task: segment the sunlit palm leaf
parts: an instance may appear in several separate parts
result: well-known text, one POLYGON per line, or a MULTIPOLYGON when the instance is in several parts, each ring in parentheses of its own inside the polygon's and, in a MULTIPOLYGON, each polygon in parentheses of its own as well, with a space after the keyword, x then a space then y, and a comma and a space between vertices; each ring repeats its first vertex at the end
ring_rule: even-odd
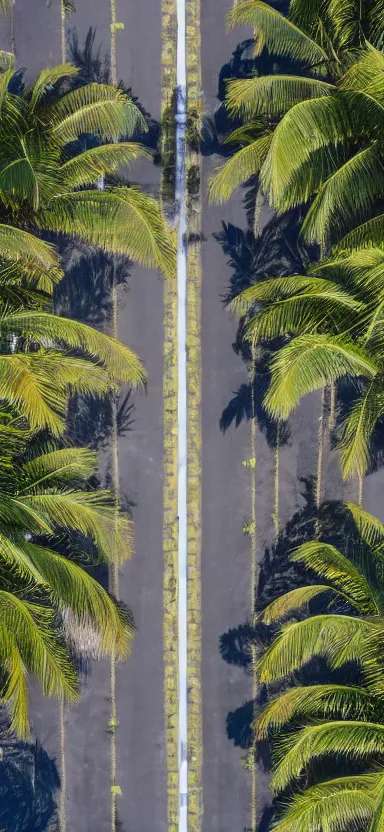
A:
POLYGON ((378 421, 384 414, 384 401, 383 384, 380 376, 371 383, 365 392, 361 394, 353 406, 343 424, 339 444, 341 451, 341 465, 344 478, 355 476, 364 476, 369 466, 372 434, 378 421))
POLYGON ((60 79, 76 76, 79 72, 79 68, 69 62, 52 67, 49 67, 42 70, 33 86, 30 101, 30 107, 32 111, 36 110, 43 103, 46 92, 51 91, 60 79))
POLYGON ((54 353, 33 353, 27 354, 0 355, 0 398, 8 402, 17 412, 26 417, 32 429, 38 429, 45 426, 55 435, 62 433, 65 428, 65 419, 68 397, 70 391, 98 396, 103 395, 110 390, 111 384, 106 371, 88 361, 54 353), (56 379, 53 386, 52 378, 56 379))
POLYGON ((241 149, 230 158, 222 167, 218 168, 214 177, 210 180, 209 187, 209 196, 211 201, 215 203, 222 202, 228 199, 234 190, 249 179, 253 175, 259 172, 260 168, 267 153, 271 142, 271 134, 260 138, 241 149))
POLYGON ((86 570, 51 550, 32 543, 25 542, 19 546, 26 554, 49 589, 52 601, 59 609, 66 605, 70 608, 80 621, 90 618, 100 634, 101 653, 108 654, 115 653, 120 658, 127 657, 132 639, 132 631, 127 628, 119 615, 118 609, 101 585, 88 574, 86 570))
POLYGON ((317 72, 320 72, 327 59, 327 55, 320 46, 277 11, 265 3, 254 0, 247 0, 247 2, 236 4, 228 14, 227 19, 229 28, 246 25, 253 27, 256 39, 256 54, 260 54, 265 47, 269 52, 303 62, 310 67, 315 63, 317 72))
POLYGON ((53 137, 62 144, 74 141, 82 134, 91 134, 97 136, 104 141, 117 141, 121 138, 133 134, 136 129, 145 129, 145 121, 140 111, 130 98, 121 90, 114 87, 95 83, 91 83, 67 94, 45 110, 44 119, 51 126, 53 137))
POLYGON ((369 583, 356 566, 333 545, 317 541, 310 541, 300 546, 291 557, 292 562, 304 564, 306 568, 313 571, 320 577, 329 580, 333 588, 347 596, 361 615, 377 615, 379 612, 375 598, 369 583))
POLYGON ((370 693, 362 688, 343 685, 329 684, 319 684, 306 687, 294 687, 267 704, 255 722, 256 739, 260 740, 267 739, 270 733, 281 729, 294 719, 303 719, 335 716, 344 718, 367 716, 373 712, 374 702, 370 693))
POLYGON ((371 819, 375 810, 376 802, 376 791, 382 778, 382 774, 367 774, 342 777, 315 785, 300 794, 295 795, 281 817, 274 826, 274 832, 306 832, 313 830, 336 832, 365 828, 371 819))
POLYGON ((0 253, 4 258, 25 264, 31 269, 35 266, 43 272, 54 272, 55 275, 62 276, 62 272, 59 265, 59 258, 53 246, 41 240, 32 234, 18 228, 0 223, 0 253))
POLYGON ((116 510, 116 505, 109 492, 100 490, 96 492, 61 492, 27 495, 20 495, 17 499, 18 505, 34 510, 54 529, 76 529, 94 542, 98 550, 105 560, 117 563, 121 563, 130 557, 132 549, 132 524, 127 515, 116 510))
POLYGON ((293 780, 299 777, 308 765, 312 761, 333 753, 353 760, 366 762, 384 755, 384 725, 373 723, 352 721, 334 722, 307 727, 294 737, 294 745, 290 739, 291 747, 285 753, 274 774, 271 784, 273 791, 281 791, 293 780))
POLYGON ((316 79, 286 75, 269 75, 252 78, 231 80, 228 84, 225 101, 227 109, 233 114, 239 114, 247 118, 263 114, 270 115, 280 115, 284 113, 294 105, 304 99, 318 98, 328 94, 336 89, 333 85, 316 79))
POLYGON ((291 614, 308 607, 310 600, 326 593, 330 595, 334 593, 333 587, 318 584, 300 587, 292 590, 279 597, 268 605, 263 611, 262 616, 262 621, 268 625, 274 623, 291 614))
POLYGON ((362 375, 369 379, 375 377, 378 371, 378 366, 370 354, 353 343, 339 338, 326 335, 318 334, 314 335, 304 335, 293 339, 291 343, 279 351, 273 363, 272 382, 265 400, 266 405, 272 416, 279 418, 287 418, 303 396, 312 391, 323 387, 349 374, 355 376, 362 375))
POLYGON ((372 218, 359 226, 355 228, 342 238, 335 248, 335 252, 339 251, 359 248, 363 246, 378 246, 383 245, 384 233, 384 213, 372 218))
POLYGON ((109 251, 126 255, 148 267, 159 267, 166 275, 174 276, 176 266, 174 237, 168 229, 157 200, 133 188, 121 188, 103 191, 81 191, 68 196, 60 196, 48 203, 48 209, 42 216, 42 226, 51 230, 76 235, 93 245, 99 246, 109 251))
POLYGON ((81 350, 84 354, 102 362, 110 374, 112 378, 121 382, 128 382, 133 385, 143 385, 145 378, 145 372, 141 363, 135 353, 122 343, 87 325, 70 319, 43 312, 24 312, 3 316, 1 323, 2 329, 14 332, 20 331, 25 335, 47 347, 55 347, 62 343, 69 347, 81 350))
POLYGON ((285 626, 282 632, 267 650, 259 663, 259 677, 262 683, 269 683, 285 677, 301 668, 315 656, 324 657, 331 667, 340 667, 346 662, 351 661, 356 662, 362 666, 366 656, 364 649, 370 636, 384 636, 384 625, 376 624, 350 616, 333 614, 313 616, 307 620, 291 624, 285 626))
POLYGON ((65 183, 71 187, 77 187, 85 185, 92 185, 102 176, 108 175, 117 172, 124 165, 128 165, 134 160, 140 157, 151 158, 151 155, 146 148, 136 143, 121 143, 110 145, 105 145, 87 150, 71 159, 61 166, 61 171, 65 183))
POLYGON ((302 226, 303 237, 310 242, 329 239, 331 231, 333 239, 341 236, 359 217, 363 216, 374 204, 382 192, 382 180, 383 166, 377 142, 362 150, 350 159, 325 181, 313 202, 306 216, 302 226))

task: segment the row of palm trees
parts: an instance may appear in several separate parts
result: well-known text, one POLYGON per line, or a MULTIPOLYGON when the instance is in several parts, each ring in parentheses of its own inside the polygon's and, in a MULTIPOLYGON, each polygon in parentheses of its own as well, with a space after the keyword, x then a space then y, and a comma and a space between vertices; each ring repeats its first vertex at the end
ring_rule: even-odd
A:
MULTIPOLYGON (((228 82, 225 106, 237 125, 228 139, 236 150, 210 182, 211 200, 226 201, 235 188, 257 175, 256 213, 261 194, 279 215, 300 208, 304 273, 259 280, 240 293, 230 304, 241 315, 245 340, 251 346, 253 356, 270 349, 270 383, 264 404, 272 420, 286 420, 305 395, 315 390, 329 391, 334 414, 331 423, 333 445, 339 448, 343 477, 362 477, 372 469, 372 443, 384 417, 384 283, 384 158, 382 137, 384 126, 384 5, 382 0, 290 0, 287 17, 265 2, 246 0, 229 13, 228 26, 251 25, 254 31, 254 55, 273 57, 273 75, 255 71, 253 76, 228 82)), ((269 741, 274 763, 271 787, 276 801, 273 828, 281 832, 337 832, 348 829, 378 831, 384 828, 384 694, 383 633, 384 525, 357 505, 342 506, 344 533, 336 543, 319 516, 313 527, 313 537, 291 553, 291 560, 307 574, 306 580, 259 612, 254 622, 269 643, 257 665, 257 676, 270 700, 254 722, 255 741, 269 741)))
POLYGON ((53 292, 64 276, 59 252, 62 240, 77 242, 134 260, 172 276, 175 269, 174 241, 164 221, 157 201, 133 186, 122 185, 117 177, 121 167, 148 153, 135 138, 147 128, 139 109, 121 89, 101 83, 77 84, 77 67, 67 63, 43 70, 31 88, 11 66, 0 75, 0 299, 1 330, 0 369, 0 656, 2 701, 9 707, 11 728, 24 738, 29 732, 27 675, 31 672, 39 680, 44 693, 71 701, 78 696, 77 658, 83 651, 123 658, 128 654, 133 634, 132 617, 128 608, 105 591, 89 572, 88 566, 96 561, 118 564, 130 556, 132 536, 131 519, 122 511, 113 494, 97 487, 97 454, 87 448, 73 447, 67 425, 68 406, 74 395, 96 399, 117 395, 120 385, 143 386, 146 373, 137 355, 128 347, 88 325, 53 314, 53 292), (102 177, 104 189, 97 187, 102 177))

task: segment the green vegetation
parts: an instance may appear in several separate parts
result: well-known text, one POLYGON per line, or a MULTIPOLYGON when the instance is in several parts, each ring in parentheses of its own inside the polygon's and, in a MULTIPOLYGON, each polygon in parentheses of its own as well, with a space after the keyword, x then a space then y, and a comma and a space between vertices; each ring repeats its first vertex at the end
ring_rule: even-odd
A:
POLYGON ((305 543, 293 552, 291 561, 302 564, 322 582, 294 589, 273 602, 261 613, 261 620, 269 626, 293 616, 295 620, 284 624, 258 664, 259 681, 267 685, 292 679, 314 660, 323 659, 326 664, 328 678, 320 684, 292 687, 269 702, 255 721, 256 739, 271 739, 276 761, 271 786, 277 796, 303 782, 303 776, 307 773, 309 788, 301 789, 286 807, 279 802, 279 820, 274 828, 282 832, 289 829, 299 832, 310 829, 328 829, 361 828, 376 832, 382 828, 384 770, 382 764, 384 744, 383 705, 384 680, 382 659, 383 623, 383 579, 384 525, 358 507, 351 505, 344 508, 356 522, 361 537, 349 547, 348 556, 332 545, 318 540, 305 543), (336 683, 329 677, 349 663, 354 663, 359 671, 358 682, 336 683), (315 604, 317 611, 308 618, 301 618, 300 613, 315 604), (328 777, 324 777, 321 760, 328 760, 328 777), (333 759, 338 760, 338 773, 345 775, 335 777, 333 759), (364 772, 357 774, 356 764, 364 772))
MULTIPOLYGON (((303 266, 300 275, 281 270, 266 278, 260 269, 229 305, 241 316, 240 335, 246 360, 269 352, 265 411, 272 420, 286 420, 304 396, 317 388, 331 404, 330 426, 333 445, 340 449, 340 463, 344 478, 358 477, 360 483, 373 464, 373 442, 384 416, 383 339, 383 199, 384 7, 382 1, 334 0, 290 0, 287 18, 267 3, 250 0, 235 5, 228 17, 228 26, 251 25, 254 30, 254 73, 227 82, 225 106, 234 128, 225 141, 235 149, 208 186, 212 201, 226 201, 239 185, 250 187, 257 176, 254 228, 257 235, 260 195, 274 209, 277 218, 295 212, 300 225, 299 241, 303 266)), ((378 832, 384 825, 383 614, 384 525, 358 505, 342 506, 344 536, 326 529, 324 507, 315 496, 310 534, 301 530, 301 546, 286 540, 290 562, 285 565, 284 585, 293 581, 283 596, 276 588, 273 602, 251 618, 256 635, 249 645, 255 677, 268 699, 260 713, 255 690, 254 744, 246 758, 246 766, 253 772, 259 742, 269 742, 273 761, 274 818, 271 827, 279 832, 345 832, 378 832)), ((275 548, 285 543, 277 529, 275 548)), ((245 530, 252 535, 252 523, 245 530)))
POLYGON ((92 563, 106 561, 115 567, 131 554, 132 531, 130 518, 120 510, 115 496, 97 486, 98 455, 86 448, 71 447, 67 426, 67 408, 72 394, 100 397, 116 393, 122 382, 140 387, 146 378, 139 358, 128 347, 85 324, 53 314, 53 291, 64 276, 57 244, 63 237, 125 256, 169 274, 174 274, 174 244, 155 199, 118 182, 119 169, 149 152, 129 138, 146 128, 141 113, 123 91, 97 82, 77 88, 70 85, 78 70, 71 64, 66 64, 43 71, 31 89, 19 83, 9 68, 0 77, 0 308, 1 316, 0 395, 2 402, 0 417, 0 604, 2 700, 10 707, 11 728, 24 737, 28 735, 28 673, 37 676, 44 693, 71 700, 78 696, 75 656, 91 649, 92 654, 124 658, 129 652, 134 626, 128 609, 108 594, 87 570, 92 563), (101 176, 106 184, 103 191, 96 186, 101 176))

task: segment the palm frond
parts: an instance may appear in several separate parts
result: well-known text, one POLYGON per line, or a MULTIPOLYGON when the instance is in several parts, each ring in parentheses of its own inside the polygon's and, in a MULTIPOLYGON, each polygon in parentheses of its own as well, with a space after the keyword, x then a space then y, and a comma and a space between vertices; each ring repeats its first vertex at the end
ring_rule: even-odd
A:
POLYGON ((134 188, 122 187, 104 191, 82 191, 73 193, 70 197, 62 196, 52 199, 41 219, 42 227, 55 231, 77 236, 91 244, 98 246, 112 252, 126 255, 148 267, 159 267, 166 276, 174 276, 176 267, 175 244, 175 237, 169 230, 156 200, 134 188))
MULTIPOLYGON (((26 669, 38 678, 45 695, 65 697, 73 701, 77 696, 77 680, 75 671, 68 658, 67 652, 60 644, 58 636, 53 627, 54 617, 53 611, 40 605, 25 602, 8 592, 0 590, 0 628, 2 633, 8 632, 13 659, 17 650, 26 669)), ((12 676, 12 666, 9 655, 5 665, 10 674, 8 684, 3 692, 3 698, 10 701, 12 717, 12 727, 16 729, 20 735, 26 735, 28 728, 26 721, 27 705, 20 702, 20 697, 24 698, 26 693, 22 675, 19 670, 16 680, 12 676)), ((0 654, 4 649, 3 639, 0 654)))
POLYGON ((369 546, 375 546, 384 542, 384 524, 378 519, 358 505, 351 503, 345 503, 350 512, 355 523, 360 536, 369 546))
POLYGON ((293 780, 297 779, 310 762, 330 754, 347 757, 352 760, 365 762, 384 754, 384 726, 376 723, 349 721, 341 722, 335 721, 324 724, 306 727, 296 735, 293 746, 286 750, 282 759, 278 766, 272 779, 271 786, 275 792, 281 791, 293 780))
POLYGON ((378 773, 342 777, 317 784, 307 789, 302 793, 296 794, 285 809, 281 818, 274 826, 274 832, 308 832, 308 830, 317 830, 317 832, 343 832, 363 828, 370 820, 375 810, 376 802, 376 791, 382 779, 382 774, 378 773))
POLYGON ((53 246, 41 240, 34 235, 18 228, 0 223, 0 254, 7 260, 19 262, 26 265, 28 269, 36 268, 43 272, 53 273, 57 277, 61 277, 63 274, 59 264, 59 258, 53 246))
POLYGON ((270 116, 277 116, 283 114, 293 106, 304 99, 318 98, 334 92, 336 88, 331 84, 315 79, 296 76, 276 74, 228 81, 225 100, 226 107, 231 114, 238 114, 247 118, 264 114, 270 116))
POLYGON ((296 588, 280 596, 269 604, 263 611, 261 615, 262 620, 265 624, 269 625, 297 611, 307 607, 311 600, 325 593, 334 593, 333 588, 327 585, 322 585, 312 585, 296 588))
POLYGON ((305 240, 309 242, 328 240, 331 232, 334 239, 341 236, 345 231, 360 216, 364 216, 382 192, 382 173, 383 169, 377 141, 370 146, 360 151, 343 165, 324 182, 313 202, 304 220, 301 231, 305 240))
POLYGON ((32 112, 38 108, 43 104, 45 94, 55 86, 60 79, 76 76, 79 72, 79 68, 69 62, 67 62, 53 67, 49 67, 42 70, 33 86, 29 105, 32 112))
POLYGON ((57 486, 66 482, 81 479, 87 480, 97 472, 98 464, 98 453, 88 448, 77 448, 66 447, 44 452, 23 462, 22 469, 22 477, 20 483, 21 492, 34 493, 34 490, 43 487, 57 486))
POLYGON ((369 583, 356 566, 333 545, 314 540, 301 545, 293 554, 290 559, 294 562, 304 564, 306 568, 312 570, 320 577, 329 580, 333 588, 347 596, 362 616, 377 615, 379 611, 369 583))
POLYGON ((377 802, 376 809, 371 824, 369 828, 369 832, 379 832, 383 829, 384 825, 384 779, 382 776, 381 781, 379 788, 379 798, 377 802))
POLYGON ((261 280, 246 289, 234 298, 228 306, 230 310, 242 315, 249 311, 255 304, 265 302, 272 302, 296 296, 322 295, 326 297, 339 299, 347 305, 356 310, 361 308, 361 304, 334 282, 309 274, 307 275, 295 275, 261 280))
POLYGON ((384 230, 384 214, 380 214, 368 220, 364 223, 355 228, 343 237, 337 244, 334 249, 336 253, 345 250, 357 249, 364 246, 379 246, 383 244, 384 230))
POLYGON ((297 335, 309 331, 313 333, 324 328, 324 323, 327 322, 329 331, 337 332, 340 325, 349 326, 358 321, 356 313, 360 305, 353 297, 337 287, 321 286, 320 281, 316 291, 303 291, 297 295, 277 300, 260 309, 248 322, 245 331, 245 337, 255 345, 261 341, 270 341, 282 335, 297 335))
POLYGON ((362 93, 346 91, 337 95, 330 95, 304 101, 293 106, 284 116, 275 129, 269 151, 260 173, 262 188, 273 206, 279 211, 287 210, 287 196, 291 184, 301 167, 309 161, 312 153, 323 150, 326 154, 330 148, 347 143, 357 134, 371 131, 374 136, 382 116, 382 108, 374 99, 362 93))
POLYGON ((124 165, 128 165, 134 160, 140 157, 150 159, 151 155, 147 149, 139 144, 131 142, 122 142, 117 144, 108 144, 87 150, 64 163, 61 167, 61 173, 66 185, 73 188, 88 185, 93 185, 99 178, 116 172, 124 165))
POLYGON ((372 697, 369 692, 360 687, 351 687, 346 685, 328 684, 321 684, 305 687, 296 687, 291 689, 269 702, 263 709, 254 724, 257 741, 267 739, 269 734, 280 730, 294 719, 321 718, 334 716, 345 719, 352 717, 367 717, 372 713, 374 706, 372 697))
POLYGON ((258 665, 259 678, 262 683, 268 683, 279 680, 300 669, 315 656, 322 657, 328 662, 331 667, 340 667, 348 661, 354 661, 361 665, 364 661, 364 652, 363 648, 370 635, 381 632, 379 625, 351 616, 332 614, 311 616, 309 619, 283 626, 282 632, 265 652, 258 665))
POLYGON ((245 182, 253 175, 258 173, 265 158, 271 142, 271 135, 266 135, 261 137, 237 151, 226 163, 216 170, 215 175, 211 178, 208 189, 210 201, 214 203, 220 203, 226 201, 231 195, 236 188, 245 182))
POLYGON ((1 323, 3 329, 14 332, 19 331, 33 340, 42 344, 46 347, 54 347, 61 343, 73 348, 80 350, 86 355, 103 363, 113 379, 122 382, 128 382, 133 385, 143 385, 145 378, 145 372, 140 361, 134 352, 122 343, 87 325, 77 321, 44 312, 27 311, 3 316, 1 323))
POLYGON ((30 427, 34 430, 46 427, 56 436, 65 430, 65 419, 68 397, 71 391, 96 396, 105 395, 111 388, 111 382, 106 371, 86 360, 50 352, 38 353, 4 355, 0 355, 0 398, 6 401, 20 414, 28 420, 30 427), (51 385, 54 377, 55 384, 51 385))
POLYGON ((132 523, 126 514, 117 509, 115 501, 109 492, 98 490, 97 492, 69 491, 58 491, 54 493, 27 494, 21 495, 13 501, 22 508, 31 509, 48 524, 54 529, 62 529, 77 530, 94 542, 100 554, 104 559, 114 563, 121 563, 131 556, 133 538, 132 531, 132 523))
POLYGON ((382 52, 370 44, 366 42, 366 48, 357 53, 356 58, 351 64, 341 79, 339 84, 342 89, 346 89, 358 91, 365 91, 369 90, 372 81, 379 77, 383 81, 384 69, 384 56, 382 52))
POLYGON ((253 27, 256 40, 255 54, 260 55, 264 47, 271 53, 305 63, 309 67, 315 65, 318 73, 327 60, 327 55, 321 47, 285 17, 266 3, 255 0, 247 0, 234 6, 227 15, 228 28, 245 25, 253 27))
POLYGON ((19 546, 26 554, 49 589, 52 601, 59 609, 68 606, 80 622, 89 618, 97 628, 100 635, 101 653, 107 655, 113 652, 120 658, 126 657, 129 652, 133 636, 132 629, 126 627, 115 604, 101 585, 88 574, 86 570, 66 558, 47 548, 32 543, 24 542, 19 546))
POLYGON ((371 382, 365 391, 360 394, 343 423, 340 438, 338 445, 341 449, 341 465, 344 479, 354 476, 364 476, 369 468, 370 460, 370 445, 373 432, 378 421, 384 414, 384 395, 382 391, 381 375, 378 378, 371 382))
POLYGON ((286 419, 304 395, 333 382, 346 375, 363 376, 369 379, 375 377, 378 371, 378 366, 369 352, 342 338, 319 334, 305 335, 293 339, 291 343, 281 349, 274 360, 272 368, 272 382, 265 399, 268 410, 274 417, 286 419))
POLYGON ((45 110, 44 117, 46 123, 50 126, 55 139, 63 145, 72 141, 76 141, 79 136, 86 134, 90 134, 98 137, 104 141, 115 141, 133 134, 136 129, 146 129, 145 121, 140 111, 130 98, 121 90, 114 87, 96 83, 91 83, 67 94, 45 110))

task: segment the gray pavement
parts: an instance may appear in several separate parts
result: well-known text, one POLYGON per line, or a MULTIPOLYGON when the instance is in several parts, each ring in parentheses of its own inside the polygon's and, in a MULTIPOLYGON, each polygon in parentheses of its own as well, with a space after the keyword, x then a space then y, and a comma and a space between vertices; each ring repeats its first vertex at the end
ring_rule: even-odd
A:
MULTIPOLYGON (((250 424, 245 421, 223 434, 219 426, 220 414, 240 385, 247 382, 246 367, 232 349, 237 323, 223 308, 222 301, 231 274, 220 246, 213 236, 224 219, 245 229, 245 214, 239 191, 226 206, 210 207, 204 196, 202 259, 202 564, 203 832, 244 832, 250 825, 251 776, 240 763, 244 751, 227 737, 227 716, 252 697, 252 681, 242 668, 227 664, 220 655, 219 639, 227 630, 245 622, 249 616, 250 544, 241 529, 250 512, 250 474, 241 464, 250 454, 250 424)), ((142 356, 148 372, 148 394, 134 394, 133 424, 127 435, 118 442, 122 496, 134 502, 136 552, 133 560, 122 568, 120 579, 121 596, 132 607, 138 629, 131 658, 117 672, 117 708, 119 723, 117 734, 120 832, 167 832, 162 650, 163 607, 162 504, 163 411, 162 388, 163 357, 163 292, 161 279, 153 272, 134 266, 126 289, 120 295, 119 336, 142 356)), ((82 699, 67 715, 67 815, 69 832, 107 832, 110 828, 109 736, 106 730, 110 714, 108 661, 95 664, 83 683, 82 699)), ((133 4, 117 0, 117 18, 126 28, 117 32, 117 72, 155 119, 160 116, 161 3, 145 0, 133 4)), ((315 473, 319 395, 304 400, 291 422, 291 441, 280 454, 280 517, 284 524, 303 503, 299 479, 315 473)), ((27 66, 30 79, 44 66, 60 62, 60 17, 58 0, 17 0, 15 12, 16 47, 19 66, 27 66)), ((215 108, 218 72, 247 32, 225 33, 224 16, 230 1, 218 6, 217 0, 203 0, 201 13, 202 85, 206 114, 215 108)), ((273 454, 259 430, 257 434, 257 494, 258 546, 260 559, 273 538, 273 454)), ((71 20, 82 41, 90 25, 97 27, 96 42, 109 49, 109 3, 105 0, 78 0, 76 13, 71 20)), ((33 721, 36 733, 50 756, 59 758, 58 705, 33 691, 33 721)), ((355 500, 356 484, 342 486, 335 455, 324 449, 324 492, 327 497, 346 495, 355 500)), ((382 493, 383 473, 366 478, 365 506, 384 520, 382 493)), ((159 171, 148 163, 135 166, 134 178, 150 190, 157 190, 159 171)), ((203 158, 203 194, 212 168, 221 161, 216 158, 203 158)), ((263 771, 258 772, 259 808, 268 800, 263 771)), ((4 28, 0 33, 0 47, 9 48, 9 37, 4 28)))

